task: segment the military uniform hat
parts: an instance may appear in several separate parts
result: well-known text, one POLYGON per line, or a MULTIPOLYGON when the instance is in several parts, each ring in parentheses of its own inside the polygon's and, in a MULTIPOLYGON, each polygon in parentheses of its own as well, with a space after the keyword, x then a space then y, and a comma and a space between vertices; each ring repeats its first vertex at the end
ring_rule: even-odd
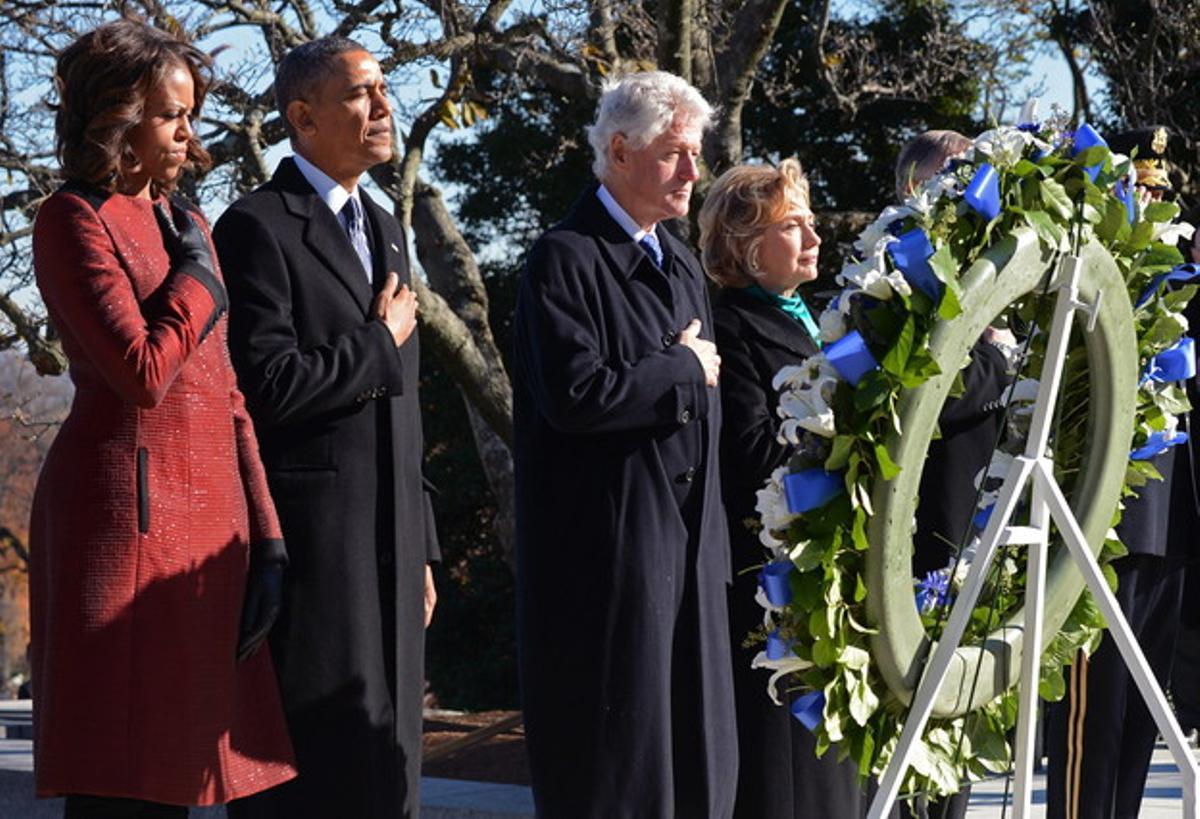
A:
POLYGON ((1173 188, 1169 177, 1169 162, 1173 139, 1171 132, 1163 126, 1152 126, 1144 128, 1132 129, 1113 135, 1108 141, 1110 148, 1115 152, 1131 155, 1137 150, 1133 163, 1138 176, 1138 185, 1151 189, 1168 190, 1173 188))

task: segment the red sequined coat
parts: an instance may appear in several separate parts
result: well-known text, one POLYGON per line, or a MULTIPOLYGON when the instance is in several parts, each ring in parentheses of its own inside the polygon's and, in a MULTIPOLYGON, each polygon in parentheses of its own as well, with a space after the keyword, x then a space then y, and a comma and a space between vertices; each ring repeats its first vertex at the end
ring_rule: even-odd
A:
POLYGON ((217 277, 172 272, 149 200, 99 193, 69 184, 40 208, 34 232, 34 257, 38 286, 68 358, 76 393, 70 413, 51 448, 39 478, 31 525, 31 600, 36 779, 39 797, 75 793, 138 798, 173 804, 212 804, 263 790, 295 776, 293 759, 268 650, 236 665, 235 652, 249 549, 282 550, 281 535, 251 425, 226 352, 225 290, 217 277))

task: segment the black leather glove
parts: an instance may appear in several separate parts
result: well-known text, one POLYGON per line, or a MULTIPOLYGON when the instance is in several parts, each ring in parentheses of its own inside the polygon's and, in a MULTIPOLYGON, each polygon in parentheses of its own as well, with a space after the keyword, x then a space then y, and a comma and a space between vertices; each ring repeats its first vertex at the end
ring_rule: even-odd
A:
POLYGON ((259 562, 252 557, 247 576, 236 657, 239 663, 254 654, 267 637, 281 610, 284 563, 274 560, 259 562))
POLYGON ((209 277, 213 277, 215 268, 208 241, 194 219, 179 205, 172 200, 169 215, 161 203, 154 206, 155 216, 162 234, 165 247, 171 259, 172 270, 182 270, 196 275, 197 270, 201 271, 209 277))

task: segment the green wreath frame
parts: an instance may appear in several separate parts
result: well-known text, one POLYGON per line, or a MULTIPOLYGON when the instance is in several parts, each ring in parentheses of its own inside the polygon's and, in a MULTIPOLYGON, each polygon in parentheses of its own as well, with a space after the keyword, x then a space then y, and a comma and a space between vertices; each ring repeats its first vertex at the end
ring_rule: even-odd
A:
MULTIPOLYGON (((902 394, 898 413, 903 434, 892 431, 885 444, 906 480, 879 481, 875 487, 866 563, 869 617, 878 630, 871 638, 871 651, 883 678, 894 695, 907 704, 914 692, 931 641, 914 605, 911 587, 912 521, 916 511, 918 482, 942 406, 953 386, 956 368, 991 321, 1011 304, 1043 286, 1058 257, 1045 248, 1031 229, 1018 229, 991 248, 960 278, 962 314, 937 324, 930 337, 930 352, 943 373, 902 394)), ((1093 328, 1084 335, 1089 375, 1089 451, 1071 494, 1072 508, 1095 554, 1099 555, 1121 493, 1133 435, 1138 381, 1138 356, 1132 309, 1123 279, 1109 252, 1094 239, 1082 248, 1081 302, 1100 304, 1093 328)), ((1022 641, 1023 608, 1013 613, 981 646, 960 648, 933 709, 936 717, 959 717, 984 706, 1018 682, 1022 641)), ((1063 549, 1049 565, 1043 639, 1047 646, 1066 620, 1084 588, 1083 578, 1063 549)))
MULTIPOLYGON (((1081 337, 1084 363, 1067 382, 1087 391, 1057 443, 1056 461, 1078 471, 1063 486, 1088 542, 1102 565, 1125 552, 1113 532, 1120 500, 1157 474, 1148 460, 1130 460, 1131 450, 1175 435, 1171 417, 1190 408, 1181 389, 1140 378, 1152 359, 1174 345, 1187 327, 1180 312, 1197 289, 1191 285, 1169 292, 1160 286, 1165 274, 1184 261, 1175 246, 1177 206, 1168 203, 1136 204, 1129 195, 1131 160, 1111 153, 1098 137, 1090 146, 1060 117, 1032 127, 998 128, 978 137, 965 160, 921 186, 903 208, 889 208, 860 237, 859 252, 839 276, 846 287, 820 320, 825 351, 779 373, 781 438, 796 445, 795 456, 759 490, 760 536, 772 555, 759 591, 765 623, 748 641, 766 643, 753 664, 773 670, 767 689, 792 699, 792 713, 814 731, 818 756, 836 745, 838 755, 853 758, 863 779, 881 773, 893 752, 925 658, 938 632, 938 621, 915 605, 911 573, 912 529, 920 475, 942 405, 959 383, 959 369, 984 329, 1014 302, 1022 305, 1022 319, 1047 328, 1040 292, 1061 255, 1073 249, 1084 265, 1079 300, 1097 308, 1081 337), (938 280, 934 292, 908 276, 889 247, 918 228, 927 240, 926 274, 938 280), (856 335, 877 359, 877 368, 850 380, 832 370, 832 349, 847 335, 856 335), (792 510, 786 480, 798 474, 824 471, 826 496, 799 515, 792 510), (993 173, 994 212, 985 213, 967 194, 989 167, 993 173), (765 575, 781 566, 785 596, 773 600, 765 575)), ((1022 632, 1021 568, 1014 563, 988 617, 969 627, 905 780, 905 790, 952 794, 963 781, 1007 771, 1012 755, 1005 736, 1015 724, 1022 632)), ((1097 645, 1104 623, 1077 570, 1060 549, 1049 564, 1040 694, 1055 700, 1065 691, 1062 670, 1079 649, 1097 645)), ((1031 372, 1039 374, 1037 343, 1031 345, 1031 372)))

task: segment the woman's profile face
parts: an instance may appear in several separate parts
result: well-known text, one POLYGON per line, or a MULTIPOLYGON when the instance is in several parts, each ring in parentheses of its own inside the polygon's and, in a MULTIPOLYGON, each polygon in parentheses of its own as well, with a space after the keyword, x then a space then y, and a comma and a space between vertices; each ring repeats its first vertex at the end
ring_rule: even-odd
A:
POLYGON ((807 206, 792 203, 783 217, 765 228, 758 250, 756 282, 767 291, 782 295, 790 295, 798 285, 816 278, 818 254, 821 241, 815 230, 813 214, 807 206))
POLYGON ((129 133, 129 145, 138 163, 132 172, 125 175, 125 193, 149 198, 151 181, 167 182, 176 179, 188 160, 187 147, 193 132, 190 120, 194 106, 194 84, 191 73, 183 64, 175 64, 167 70, 161 82, 150 90, 147 96, 142 121, 129 133))

